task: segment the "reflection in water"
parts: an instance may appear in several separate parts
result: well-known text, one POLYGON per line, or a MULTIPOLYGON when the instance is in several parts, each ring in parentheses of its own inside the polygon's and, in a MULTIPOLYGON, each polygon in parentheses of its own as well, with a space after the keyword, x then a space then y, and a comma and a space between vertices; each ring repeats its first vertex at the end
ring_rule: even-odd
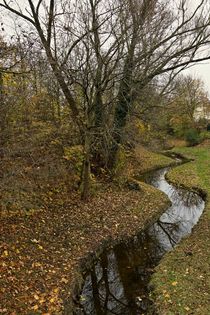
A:
POLYGON ((148 285, 153 269, 158 263, 164 253, 170 250, 179 242, 181 238, 190 233, 192 228, 197 222, 204 208, 204 201, 197 194, 182 189, 178 189, 166 182, 165 175, 169 168, 166 168, 152 173, 152 177, 148 174, 144 180, 167 194, 172 203, 171 207, 159 218, 159 220, 146 231, 140 235, 131 243, 117 245, 113 249, 103 253, 97 263, 87 274, 81 295, 80 302, 80 308, 74 314, 101 315, 109 314, 128 315, 145 314, 151 305, 149 297, 148 285))
POLYGON ((155 235, 162 249, 163 253, 171 249, 175 245, 185 236, 190 233, 193 227, 197 222, 204 208, 204 202, 202 198, 195 193, 181 188, 177 188, 169 184, 165 179, 165 175, 169 169, 165 169, 156 172, 153 178, 148 177, 146 181, 155 187, 166 193, 171 201, 172 205, 160 218, 150 229, 150 234, 155 235))

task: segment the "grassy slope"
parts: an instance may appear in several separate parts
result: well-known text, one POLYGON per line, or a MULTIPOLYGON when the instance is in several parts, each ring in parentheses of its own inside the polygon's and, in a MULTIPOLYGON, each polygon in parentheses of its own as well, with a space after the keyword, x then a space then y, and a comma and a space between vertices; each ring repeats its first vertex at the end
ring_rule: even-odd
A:
POLYGON ((204 213, 198 224, 194 229, 192 235, 181 242, 174 251, 167 254, 157 268, 152 280, 154 287, 154 297, 157 309, 161 315, 189 314, 206 315, 210 315, 210 199, 210 145, 205 147, 181 148, 174 150, 190 158, 196 159, 195 161, 173 169, 168 175, 169 179, 173 182, 182 184, 188 187, 193 188, 197 187, 207 192, 206 208, 204 213))
POLYGON ((142 173, 154 170, 155 169, 164 167, 174 163, 174 161, 170 158, 153 152, 149 151, 142 147, 137 147, 135 150, 135 155, 137 160, 138 166, 137 168, 140 173, 142 173))
POLYGON ((134 153, 128 158, 124 172, 121 172, 121 175, 125 175, 127 177, 132 176, 137 177, 142 174, 146 172, 149 172, 156 169, 162 168, 169 165, 174 164, 174 160, 170 158, 160 154, 153 152, 149 151, 143 147, 141 146, 137 146, 134 153))

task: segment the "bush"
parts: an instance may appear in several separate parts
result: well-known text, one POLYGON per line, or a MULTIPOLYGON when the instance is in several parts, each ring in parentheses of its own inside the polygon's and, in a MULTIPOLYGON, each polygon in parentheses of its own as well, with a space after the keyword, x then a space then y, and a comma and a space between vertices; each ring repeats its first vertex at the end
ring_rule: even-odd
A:
POLYGON ((74 176, 74 179, 77 184, 80 182, 80 178, 81 176, 84 158, 83 147, 80 145, 77 145, 73 146, 68 146, 64 147, 64 154, 63 158, 69 162, 69 169, 74 176))
POLYGON ((210 130, 210 123, 208 123, 207 128, 208 133, 210 130))
POLYGON ((200 138, 199 131, 198 133, 197 129, 191 129, 187 130, 185 134, 185 138, 189 145, 192 146, 199 144, 201 139, 200 138))
POLYGON ((201 141, 208 139, 210 139, 210 132, 208 131, 204 131, 200 133, 200 137, 201 141))

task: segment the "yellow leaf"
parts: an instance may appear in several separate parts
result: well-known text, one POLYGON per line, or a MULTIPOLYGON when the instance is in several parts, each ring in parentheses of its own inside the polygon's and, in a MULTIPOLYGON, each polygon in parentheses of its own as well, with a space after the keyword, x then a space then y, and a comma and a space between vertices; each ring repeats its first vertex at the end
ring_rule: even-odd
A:
POLYGON ((37 300, 39 300, 39 296, 36 294, 35 293, 34 298, 37 300))
POLYGON ((172 286, 176 286, 177 285, 177 281, 173 281, 175 282, 172 282, 172 286))
POLYGON ((187 311, 190 311, 190 308, 187 306, 183 308, 187 311))
POLYGON ((58 293, 59 292, 59 288, 55 288, 53 291, 54 293, 58 293))
POLYGON ((6 249, 3 253, 3 256, 7 257, 8 255, 8 251, 6 249))
POLYGON ((34 262, 36 263, 33 263, 32 267, 41 267, 42 265, 42 264, 38 262, 34 262))
POLYGON ((55 298, 51 298, 50 301, 50 303, 54 303, 55 302, 55 298))
POLYGON ((41 250, 43 250, 43 247, 40 245, 38 245, 38 248, 41 250))
POLYGON ((38 310, 38 305, 34 305, 33 308, 34 311, 38 310))
POLYGON ((62 278, 61 281, 62 282, 66 284, 68 283, 68 280, 66 278, 62 278))
POLYGON ((40 242, 36 239, 32 239, 31 241, 32 243, 36 243, 36 244, 40 242))

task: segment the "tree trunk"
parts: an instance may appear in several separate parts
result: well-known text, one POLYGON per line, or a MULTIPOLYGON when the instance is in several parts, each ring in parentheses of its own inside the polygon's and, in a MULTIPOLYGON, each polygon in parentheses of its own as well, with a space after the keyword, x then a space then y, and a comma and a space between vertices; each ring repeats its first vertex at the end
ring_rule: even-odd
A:
POLYGON ((4 131, 7 126, 7 113, 4 101, 4 85, 3 78, 3 74, 0 70, 0 130, 3 131, 4 131))
POLYGON ((127 58, 124 65, 123 74, 124 74, 120 84, 118 95, 118 101, 115 110, 114 118, 113 123, 113 128, 112 141, 108 159, 108 168, 111 169, 115 166, 118 149, 120 144, 121 144, 124 127, 126 126, 127 117, 131 103, 132 78, 132 72, 134 67, 134 63, 133 61, 134 57, 135 43, 135 39, 133 39, 128 54, 127 58))
POLYGON ((2 99, 3 93, 3 75, 1 71, 0 72, 0 101, 2 99))
POLYGON ((90 190, 91 179, 90 162, 90 135, 89 131, 86 131, 85 137, 84 152, 84 159, 82 172, 81 183, 81 199, 83 200, 87 200, 88 196, 89 198, 90 190))

